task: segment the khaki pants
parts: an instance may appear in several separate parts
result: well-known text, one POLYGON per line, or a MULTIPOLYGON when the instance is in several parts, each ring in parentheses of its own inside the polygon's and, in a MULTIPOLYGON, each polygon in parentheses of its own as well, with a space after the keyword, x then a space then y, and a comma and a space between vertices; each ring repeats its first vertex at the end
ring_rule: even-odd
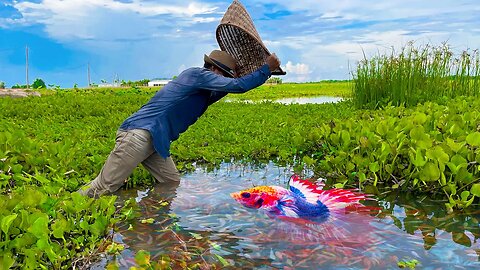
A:
POLYGON ((176 182, 180 181, 180 175, 171 157, 163 158, 153 149, 153 142, 149 131, 138 129, 134 129, 129 131, 119 130, 116 137, 116 144, 106 161, 99 175, 89 184, 81 188, 79 192, 90 197, 98 197, 104 194, 111 193, 117 190, 123 185, 140 162, 155 178, 158 182, 176 182))

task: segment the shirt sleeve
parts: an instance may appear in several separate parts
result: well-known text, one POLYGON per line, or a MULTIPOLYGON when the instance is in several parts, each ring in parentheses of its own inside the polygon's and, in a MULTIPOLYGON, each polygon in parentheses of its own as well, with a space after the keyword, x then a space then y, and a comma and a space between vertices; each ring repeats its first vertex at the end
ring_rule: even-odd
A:
POLYGON ((208 105, 210 105, 216 102, 221 99, 228 94, 227 92, 213 91, 211 91, 210 97, 208 103, 208 105))
POLYGON ((252 73, 239 78, 230 78, 219 75, 206 69, 202 71, 198 79, 198 83, 200 88, 208 90, 215 91, 230 93, 243 93, 255 88, 265 83, 266 80, 270 77, 271 73, 268 66, 266 64, 256 71, 252 73))

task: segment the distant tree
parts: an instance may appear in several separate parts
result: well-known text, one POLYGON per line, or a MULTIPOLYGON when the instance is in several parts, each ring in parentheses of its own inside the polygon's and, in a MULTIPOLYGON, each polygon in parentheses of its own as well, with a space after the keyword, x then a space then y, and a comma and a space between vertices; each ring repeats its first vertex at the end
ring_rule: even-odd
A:
POLYGON ((78 89, 78 84, 76 82, 73 87, 74 89, 78 89))
POLYGON ((271 84, 282 84, 282 79, 278 77, 272 77, 266 81, 266 83, 271 84))
POLYGON ((45 83, 42 79, 38 78, 33 82, 32 87, 34 89, 44 89, 46 88, 46 84, 45 83))
POLYGON ((142 79, 144 80, 137 81, 136 84, 138 86, 148 86, 148 83, 151 81, 148 79, 142 79))
POLYGON ((0 81, 0 89, 5 89, 5 83, 2 81, 0 81))
POLYGON ((27 87, 27 85, 22 85, 16 84, 12 86, 12 89, 26 89, 27 87))

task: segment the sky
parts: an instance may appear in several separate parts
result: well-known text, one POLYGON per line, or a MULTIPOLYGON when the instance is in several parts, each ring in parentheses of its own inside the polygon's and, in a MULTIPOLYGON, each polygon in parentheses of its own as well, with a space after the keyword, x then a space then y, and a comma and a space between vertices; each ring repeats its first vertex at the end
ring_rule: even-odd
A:
MULTIPOLYGON (((64 87, 84 86, 88 84, 88 65, 92 82, 111 81, 115 78, 128 81, 157 78, 172 78, 186 68, 203 65, 203 55, 218 48, 215 31, 224 13, 232 1, 208 0, 52 0, 0 0, 0 81, 4 81, 8 87, 17 84, 25 84, 25 47, 29 47, 29 73, 30 83, 36 78, 41 78, 48 84, 64 87)), ((479 0, 394 0, 382 1, 360 0, 240 0, 249 12, 262 39, 270 51, 278 55, 287 74, 281 78, 288 82, 303 82, 351 79, 357 62, 363 58, 391 52, 392 48, 397 50, 411 41, 418 46, 429 44, 436 46, 446 42, 457 52, 480 48, 480 5, 479 0)))

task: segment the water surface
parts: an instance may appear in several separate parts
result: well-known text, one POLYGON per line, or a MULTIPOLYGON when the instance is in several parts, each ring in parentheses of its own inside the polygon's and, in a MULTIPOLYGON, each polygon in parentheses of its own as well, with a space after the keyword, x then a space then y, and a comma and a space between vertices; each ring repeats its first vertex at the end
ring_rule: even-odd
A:
POLYGON ((279 103, 287 105, 292 104, 316 104, 337 103, 343 101, 344 99, 340 97, 323 96, 319 96, 317 97, 302 97, 290 98, 286 98, 271 100, 262 100, 254 101, 250 100, 232 99, 225 99, 225 102, 242 102, 251 103, 272 102, 279 103))
POLYGON ((317 97, 308 97, 288 98, 274 100, 274 102, 285 104, 318 104, 333 103, 337 103, 344 100, 344 99, 340 97, 321 96, 317 97))
POLYGON ((320 224, 295 223, 269 217, 263 212, 245 208, 229 197, 230 193, 257 185, 274 185, 285 186, 292 173, 291 169, 269 165, 260 167, 226 164, 211 173, 201 168, 183 177, 180 185, 158 185, 148 190, 122 190, 118 194, 121 201, 135 196, 139 202, 138 217, 130 223, 120 224, 115 240, 126 245, 127 249, 114 259, 123 270, 135 265, 133 255, 140 250, 150 251, 152 261, 171 261, 174 270, 193 264, 208 269, 211 265, 224 269, 398 269, 398 261, 418 260, 420 264, 416 269, 480 269, 480 230, 478 221, 480 217, 479 212, 468 215, 448 214, 443 211, 442 203, 429 201, 424 198, 391 196, 374 203, 382 208, 381 212, 376 214, 347 214, 320 224), (153 223, 144 223, 140 221, 153 218, 153 223))

